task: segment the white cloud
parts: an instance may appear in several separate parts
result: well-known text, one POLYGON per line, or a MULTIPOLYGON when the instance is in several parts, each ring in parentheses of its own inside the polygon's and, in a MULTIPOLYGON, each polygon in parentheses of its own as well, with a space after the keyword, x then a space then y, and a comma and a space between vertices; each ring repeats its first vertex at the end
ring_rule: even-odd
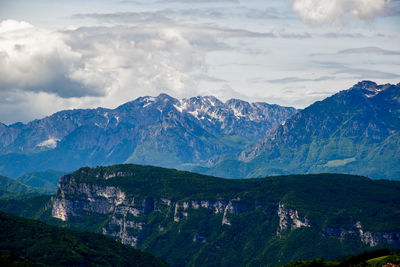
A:
POLYGON ((328 23, 336 25, 343 24, 346 20, 351 19, 368 20, 372 19, 383 12, 385 5, 389 3, 392 0, 294 0, 292 8, 300 17, 305 22, 314 25, 320 25, 328 23))
POLYGON ((186 95, 196 88, 196 84, 192 80, 191 75, 202 70, 204 63, 204 49, 197 48, 185 34, 185 30, 177 27, 146 27, 142 26, 130 27, 115 26, 117 27, 104 27, 82 28, 65 33, 69 36, 68 43, 74 50, 82 54, 82 58, 87 68, 97 72, 101 72, 112 80, 112 88, 110 95, 122 96, 125 101, 141 95, 156 94, 166 92, 175 95, 186 95))
POLYGON ((104 95, 106 86, 102 81, 102 77, 94 73, 87 72, 85 64, 81 61, 82 55, 78 52, 73 50, 65 43, 64 36, 60 33, 55 32, 35 27, 29 23, 10 20, 0 22, 0 91, 18 90, 36 92, 45 92, 57 95, 66 98, 70 97, 93 96, 100 96, 104 95))

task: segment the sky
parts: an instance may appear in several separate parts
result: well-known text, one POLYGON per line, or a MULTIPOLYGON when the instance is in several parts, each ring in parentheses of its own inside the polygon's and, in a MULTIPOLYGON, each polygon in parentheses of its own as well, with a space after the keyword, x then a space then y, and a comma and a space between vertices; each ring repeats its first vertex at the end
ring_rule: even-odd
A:
POLYGON ((252 102, 260 101, 299 108, 304 108, 317 100, 321 100, 362 80, 371 80, 380 84, 400 82, 400 0, 157 0, 34 0, 0 0, 0 122, 10 124, 20 121, 25 123, 65 109, 106 107, 113 108, 141 96, 155 96, 163 92, 180 99, 201 95, 213 95, 224 101, 234 97, 252 102))

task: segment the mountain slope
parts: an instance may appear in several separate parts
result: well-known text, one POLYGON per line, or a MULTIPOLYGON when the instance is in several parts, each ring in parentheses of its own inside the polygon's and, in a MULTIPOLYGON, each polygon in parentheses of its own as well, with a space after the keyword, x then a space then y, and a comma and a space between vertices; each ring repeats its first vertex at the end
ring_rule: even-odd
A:
POLYGON ((56 196, 45 205, 45 198, 28 201, 37 203, 38 208, 25 208, 22 200, 0 202, 0 208, 17 212, 59 225, 102 233, 122 242, 148 251, 165 259, 173 266, 233 266, 274 266, 292 261, 322 257, 326 259, 335 259, 345 254, 355 254, 369 249, 388 248, 400 248, 400 214, 398 210, 400 203, 400 182, 367 179, 363 177, 338 174, 296 175, 240 180, 230 180, 163 168, 133 165, 118 165, 110 167, 83 168, 60 179, 56 196))
POLYGON ((342 91, 324 100, 315 103, 296 114, 268 134, 264 139, 241 153, 239 158, 222 161, 211 169, 199 168, 195 171, 228 177, 251 177, 276 174, 301 173, 337 172, 358 174, 376 178, 400 179, 400 85, 379 85, 368 81, 364 81, 357 84, 348 90, 342 91))
POLYGON ((24 184, 18 181, 8 178, 9 177, 0 176, 0 199, 15 198, 27 197, 35 195, 43 194, 44 193, 48 193, 48 191, 44 189, 32 187, 24 184))
POLYGON ((61 176, 65 174, 64 172, 49 170, 45 171, 28 173, 21 176, 16 179, 16 180, 29 186, 40 188, 42 188, 49 191, 56 191, 58 181, 61 176))
POLYGON ((162 93, 157 97, 142 97, 113 109, 99 108, 95 109, 62 111, 40 120, 35 120, 26 124, 0 125, 0 172, 11 177, 16 177, 26 172, 51 169, 70 171, 86 165, 93 166, 120 163, 136 163, 185 168, 195 164, 205 165, 228 153, 235 153, 254 143, 274 127, 284 121, 297 111, 293 108, 289 108, 263 103, 251 103, 233 99, 224 103, 210 96, 179 100, 162 93))
POLYGON ((91 233, 79 232, 47 225, 41 222, 25 219, 6 213, 0 212, 0 227, 2 230, 0 233, 0 251, 9 254, 24 258, 32 262, 44 264, 41 266, 168 266, 161 260, 156 258, 148 253, 142 252, 118 243, 111 239, 98 234, 91 233))

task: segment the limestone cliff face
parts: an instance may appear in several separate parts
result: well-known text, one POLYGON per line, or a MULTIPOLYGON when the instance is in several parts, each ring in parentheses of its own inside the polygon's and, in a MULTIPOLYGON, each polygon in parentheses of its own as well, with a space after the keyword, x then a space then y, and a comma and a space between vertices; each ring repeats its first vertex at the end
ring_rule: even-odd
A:
POLYGON ((357 236, 362 243, 371 247, 374 247, 380 244, 400 245, 400 232, 371 232, 363 229, 361 222, 357 221, 352 228, 348 229, 344 228, 334 228, 328 227, 324 229, 324 236, 332 236, 336 237, 341 241, 343 241, 345 237, 350 235, 357 236))
MULTIPOLYGON (((172 214, 171 219, 174 223, 178 223, 188 217, 191 211, 202 209, 210 210, 213 215, 222 215, 221 225, 231 225, 230 217, 250 210, 252 208, 241 202, 239 198, 228 200, 200 200, 178 201, 165 198, 143 198, 127 197, 125 193, 117 187, 109 186, 103 186, 98 184, 77 182, 75 178, 69 175, 65 175, 60 179, 56 196, 53 199, 52 212, 52 216, 61 220, 67 221, 76 216, 101 214, 109 216, 105 224, 102 229, 102 233, 110 236, 126 244, 137 247, 145 237, 144 231, 147 226, 145 216, 151 213, 160 213, 167 218, 172 214)), ((97 178, 109 179, 113 177, 124 176, 120 173, 117 173, 97 178)), ((206 239, 197 234, 193 238, 194 242, 203 241, 206 239)), ((163 230, 163 226, 160 225, 158 229, 163 230)))
POLYGON ((105 187, 91 183, 77 183, 73 177, 66 175, 59 180, 57 192, 57 196, 54 200, 53 205, 52 216, 60 219, 66 221, 69 217, 89 214, 94 213, 106 214, 114 211, 116 207, 122 204, 128 204, 124 192, 117 188, 116 187, 106 186, 105 187))
POLYGON ((279 218, 279 227, 277 231, 277 235, 279 235, 284 231, 288 229, 293 230, 303 227, 311 227, 307 218, 305 218, 301 219, 298 214, 298 211, 293 209, 287 209, 284 204, 284 203, 280 202, 279 201, 277 214, 279 218))

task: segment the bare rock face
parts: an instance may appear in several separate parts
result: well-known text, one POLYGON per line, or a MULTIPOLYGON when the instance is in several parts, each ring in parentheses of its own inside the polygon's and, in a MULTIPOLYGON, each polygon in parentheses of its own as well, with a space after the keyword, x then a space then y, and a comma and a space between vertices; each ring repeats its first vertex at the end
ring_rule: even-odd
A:
POLYGON ((337 237, 340 241, 344 240, 346 236, 357 236, 362 243, 371 247, 374 247, 380 244, 387 244, 400 245, 400 232, 371 232, 363 229, 362 225, 360 221, 356 221, 352 228, 332 228, 328 227, 324 229, 324 236, 332 236, 337 237))
POLYGON ((279 235, 284 231, 288 229, 293 230, 303 227, 311 227, 311 226, 307 218, 305 218, 301 219, 298 214, 298 211, 296 210, 291 209, 287 209, 283 203, 279 201, 277 214, 279 218, 279 227, 277 231, 277 235, 279 235))
POLYGON ((66 175, 60 179, 57 192, 60 195, 54 199, 53 209, 52 213, 53 217, 61 219, 65 221, 70 217, 94 213, 106 214, 114 211, 116 207, 122 204, 128 204, 124 193, 119 188, 107 186, 105 187, 90 183, 78 183, 70 176, 66 175))

